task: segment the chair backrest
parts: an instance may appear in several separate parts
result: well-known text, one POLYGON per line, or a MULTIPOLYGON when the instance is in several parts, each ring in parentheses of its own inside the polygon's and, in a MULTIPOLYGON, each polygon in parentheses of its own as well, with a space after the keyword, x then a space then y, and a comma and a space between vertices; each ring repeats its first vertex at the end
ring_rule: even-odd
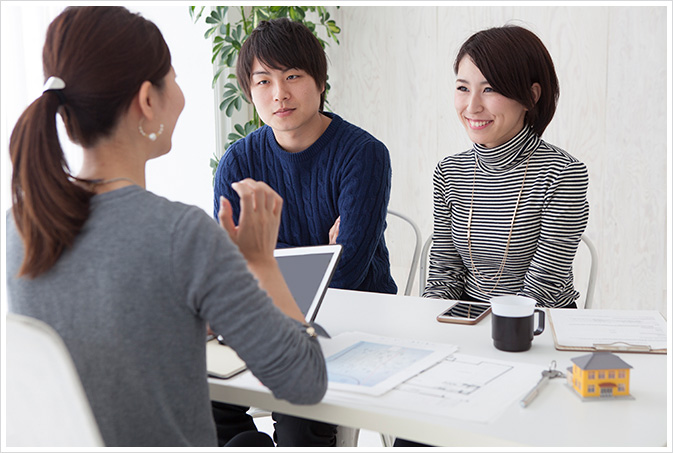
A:
MULTIPOLYGON (((388 217, 393 216, 403 220, 412 228, 415 238, 412 258, 411 259, 409 265, 409 269, 405 283, 404 290, 404 295, 410 295, 413 287, 414 281, 418 266, 418 262, 421 251, 422 237, 419 227, 411 218, 395 210, 388 209, 388 217)), ((391 240, 387 240, 389 250, 398 248, 396 243, 391 240)))
POLYGON ((575 275, 576 287, 584 287, 583 278, 577 278, 579 272, 575 271, 584 271, 585 274, 588 267, 588 277, 586 277, 586 289, 583 308, 588 309, 592 307, 598 269, 598 253, 596 247, 587 235, 582 235, 580 243, 585 245, 586 249, 586 252, 581 250, 581 248, 578 249, 573 266, 575 275), (580 266, 580 262, 587 253, 588 252, 590 262, 588 266, 586 264, 586 258, 580 266))
POLYGON ((42 321, 13 313, 6 314, 6 446, 17 447, 103 447, 104 444, 85 393, 71 357, 63 341, 53 329, 42 321))
MULTIPOLYGON (((581 235, 581 243, 584 243, 588 251, 590 259, 590 263, 587 284, 587 290, 585 294, 584 308, 588 309, 592 306, 598 268, 598 255, 597 250, 594 244, 586 235, 581 235)), ((432 243, 432 236, 430 236, 423 245, 420 258, 419 267, 419 295, 421 297, 426 283, 429 253, 432 243)))
POLYGON ((429 259, 429 251, 431 247, 433 241, 432 234, 425 242, 422 247, 421 255, 419 261, 419 296, 422 296, 426 283, 428 269, 429 259))

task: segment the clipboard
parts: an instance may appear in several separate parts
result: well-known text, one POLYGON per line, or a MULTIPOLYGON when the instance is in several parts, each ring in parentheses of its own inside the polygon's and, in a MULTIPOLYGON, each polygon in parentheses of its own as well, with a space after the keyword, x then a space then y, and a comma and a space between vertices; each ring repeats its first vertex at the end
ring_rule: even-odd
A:
POLYGON ((556 350, 566 351, 586 351, 590 352, 603 351, 626 353, 642 353, 667 354, 667 324, 665 318, 657 310, 606 310, 598 309, 584 310, 562 309, 548 309, 547 311, 556 350))
POLYGON ((228 379, 239 374, 247 369, 246 364, 231 347, 221 344, 216 339, 212 339, 206 342, 206 355, 208 376, 221 379, 228 379))

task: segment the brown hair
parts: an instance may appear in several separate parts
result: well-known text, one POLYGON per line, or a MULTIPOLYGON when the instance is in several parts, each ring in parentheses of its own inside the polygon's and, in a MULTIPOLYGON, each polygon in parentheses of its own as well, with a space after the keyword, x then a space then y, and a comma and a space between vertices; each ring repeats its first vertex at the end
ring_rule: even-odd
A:
POLYGON ((525 123, 531 126, 537 135, 540 137, 554 116, 559 95, 559 85, 552 59, 542 41, 532 32, 519 26, 507 25, 502 27, 486 29, 476 33, 466 40, 460 49, 454 63, 454 71, 457 75, 460 62, 466 54, 478 68, 495 91, 522 104, 527 110, 525 123), (541 87, 540 97, 536 103, 530 87, 535 83, 539 83, 541 87))
POLYGON ((65 249, 72 245, 89 215, 89 202, 93 193, 74 183, 57 134, 56 114, 61 113, 69 138, 74 142, 88 148, 112 133, 121 116, 128 108, 143 82, 148 80, 160 88, 171 66, 170 52, 158 28, 151 22, 121 7, 67 7, 48 27, 43 53, 43 66, 45 79, 52 76, 62 79, 66 86, 61 91, 46 91, 25 110, 17 122, 10 139, 10 153, 13 166, 12 185, 13 217, 25 245, 25 256, 18 275, 35 277, 50 269, 65 249))
MULTIPOLYGON (((281 70, 292 68, 303 70, 313 78, 320 89, 326 87, 327 75, 327 61, 325 53, 318 39, 306 26, 299 22, 292 21, 286 18, 280 18, 267 21, 261 21, 242 45, 238 58, 236 69, 237 79, 248 100, 252 102, 250 86, 252 67, 255 59, 259 60, 264 65, 274 69, 281 70)), ((324 110, 325 90, 321 94, 320 111, 324 110)))

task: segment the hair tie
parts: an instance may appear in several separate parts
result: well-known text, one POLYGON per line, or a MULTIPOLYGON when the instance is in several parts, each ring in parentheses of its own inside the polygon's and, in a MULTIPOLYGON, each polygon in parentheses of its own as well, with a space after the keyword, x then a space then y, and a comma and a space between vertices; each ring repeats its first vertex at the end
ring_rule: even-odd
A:
POLYGON ((52 76, 48 78, 43 87, 43 93, 50 91, 55 93, 59 100, 59 105, 65 104, 66 100, 62 90, 66 87, 65 82, 59 77, 52 76))

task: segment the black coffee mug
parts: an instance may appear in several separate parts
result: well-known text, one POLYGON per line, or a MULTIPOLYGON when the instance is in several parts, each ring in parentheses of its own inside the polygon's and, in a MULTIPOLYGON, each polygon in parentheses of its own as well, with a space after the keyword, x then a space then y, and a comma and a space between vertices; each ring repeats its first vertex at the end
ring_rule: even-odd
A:
POLYGON ((535 308, 535 300, 521 296, 499 296, 491 300, 492 308, 492 337, 495 347, 500 350, 511 352, 520 352, 529 350, 532 345, 533 337, 542 333, 545 327, 545 310, 535 308), (535 313, 539 314, 537 328, 534 324, 535 313))

